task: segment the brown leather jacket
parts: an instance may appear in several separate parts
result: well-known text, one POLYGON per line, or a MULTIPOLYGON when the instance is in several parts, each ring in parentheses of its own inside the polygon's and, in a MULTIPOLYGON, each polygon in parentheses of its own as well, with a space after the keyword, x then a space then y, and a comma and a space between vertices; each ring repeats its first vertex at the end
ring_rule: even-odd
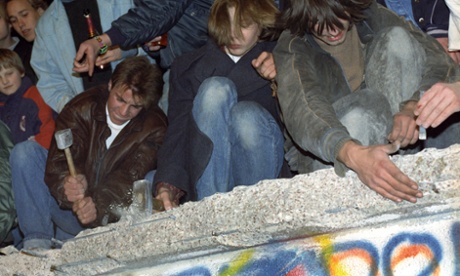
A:
MULTIPOLYGON (((110 130, 106 122, 106 105, 109 93, 106 86, 98 86, 78 95, 61 111, 56 122, 56 131, 71 128, 74 142, 70 148, 74 161, 77 173, 85 175, 88 183, 86 195, 92 197, 98 211, 97 220, 91 226, 104 225, 118 220, 117 207, 127 207, 131 202, 131 192, 134 181, 142 179, 148 171, 156 169, 157 163, 157 151, 162 144, 167 125, 166 115, 156 105, 148 110, 142 110, 119 134, 108 150, 105 143, 110 134, 110 130)), ((62 208, 72 208, 72 203, 68 201, 63 192, 63 180, 69 173, 68 167, 64 151, 57 148, 56 142, 53 138, 48 156, 45 175, 45 180, 51 192, 62 208)))

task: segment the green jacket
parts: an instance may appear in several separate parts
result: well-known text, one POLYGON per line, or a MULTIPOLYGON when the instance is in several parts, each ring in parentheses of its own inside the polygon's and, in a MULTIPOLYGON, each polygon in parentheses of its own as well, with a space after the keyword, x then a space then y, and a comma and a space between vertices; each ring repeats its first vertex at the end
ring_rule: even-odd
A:
MULTIPOLYGON (((273 52, 277 71, 276 79, 278 86, 277 94, 284 122, 292 140, 303 150, 326 162, 334 163, 336 173, 343 176, 347 169, 336 157, 343 144, 352 139, 346 128, 341 124, 332 107, 332 103, 352 92, 349 86, 340 64, 314 42, 313 36, 307 33, 304 38, 292 35, 289 30, 285 30, 281 35, 273 52)), ((366 19, 356 24, 361 43, 368 46, 377 33, 389 27, 400 26, 409 31, 425 50, 427 58, 421 83, 410 100, 419 100, 419 90, 426 90, 438 82, 453 82, 460 79, 459 67, 444 51, 440 44, 433 38, 422 32, 413 25, 406 22, 391 11, 374 2, 365 12, 366 19)), ((306 154, 299 157, 298 165, 300 173, 305 173, 311 158, 306 154)))
POLYGON ((16 213, 11 185, 11 170, 9 160, 10 153, 13 147, 12 137, 8 128, 4 123, 0 121, 0 243, 4 241, 12 227, 15 221, 16 213))

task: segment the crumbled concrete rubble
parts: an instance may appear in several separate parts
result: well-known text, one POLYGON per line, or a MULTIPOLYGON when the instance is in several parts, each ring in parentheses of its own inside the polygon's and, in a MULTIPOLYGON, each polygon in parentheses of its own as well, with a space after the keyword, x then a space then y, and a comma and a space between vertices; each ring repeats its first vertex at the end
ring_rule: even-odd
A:
POLYGON ((220 252, 259 245, 286 239, 306 237, 328 232, 382 224, 410 218, 460 210, 460 145, 456 145, 444 150, 429 149, 412 156, 395 156, 391 158, 402 171, 419 183, 425 196, 415 204, 405 202, 397 204, 382 197, 366 187, 360 182, 355 173, 350 171, 344 178, 337 177, 332 169, 318 171, 308 175, 299 175, 292 179, 265 180, 251 187, 237 187, 231 193, 217 194, 198 202, 188 203, 171 211, 155 214, 143 219, 128 217, 115 224, 84 231, 74 239, 67 241, 60 250, 41 251, 39 256, 32 256, 21 253, 0 257, 0 275, 59 275, 63 274, 94 275, 131 267, 154 266, 161 263, 178 261, 182 258, 220 252))

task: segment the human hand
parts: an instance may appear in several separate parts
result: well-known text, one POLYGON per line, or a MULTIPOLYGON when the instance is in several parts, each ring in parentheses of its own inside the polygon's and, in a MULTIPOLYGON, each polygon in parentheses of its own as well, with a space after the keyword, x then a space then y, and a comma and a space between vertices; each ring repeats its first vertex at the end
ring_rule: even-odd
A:
POLYGON ((400 202, 404 200, 414 203, 423 196, 416 183, 398 169, 394 163, 389 159, 388 155, 395 152, 399 149, 399 144, 395 144, 368 146, 361 146, 349 140, 342 148, 339 153, 338 159, 351 169, 356 172, 360 180, 367 186, 381 195, 396 202, 400 202))
MULTIPOLYGON (((96 58, 98 57, 100 47, 99 42, 95 39, 88 39, 80 44, 79 48, 74 59, 74 64, 73 71, 80 73, 87 72, 91 76, 93 75, 96 58)), ((108 35, 104 34, 99 36, 106 45, 111 46, 111 41, 108 35)))
POLYGON ((276 69, 274 61, 273 54, 269 52, 262 52, 257 58, 252 60, 252 64, 261 77, 268 80, 274 80, 276 76, 276 69))
POLYGON ((70 175, 64 178, 64 182, 63 186, 64 190, 64 194, 66 195, 68 201, 73 203, 84 198, 87 187, 87 181, 85 176, 81 174, 79 174, 75 176, 76 177, 70 175))
POLYGON ((162 36, 158 36, 156 37, 150 41, 145 43, 145 44, 149 51, 157 51, 161 49, 161 45, 159 44, 162 38, 162 36))
POLYGON ((397 113, 393 117, 393 126, 391 132, 387 138, 391 143, 399 143, 400 147, 404 148, 410 144, 416 143, 418 139, 419 131, 415 122, 415 116, 413 111, 415 108, 416 102, 410 100, 405 106, 403 110, 397 113))
POLYGON ((167 212, 167 210, 171 210, 172 208, 177 207, 177 205, 174 201, 174 195, 172 190, 165 186, 163 186, 158 190, 156 198, 157 199, 161 200, 163 203, 164 208, 167 212))
POLYGON ((95 64, 97 66, 104 66, 104 65, 114 61, 119 60, 122 58, 122 51, 119 47, 115 47, 113 48, 109 48, 109 49, 106 53, 102 55, 98 55, 96 59, 95 64))
POLYGON ((449 51, 448 48, 448 37, 442 37, 440 38, 436 38, 436 39, 442 46, 446 52, 456 63, 460 63, 460 51, 449 51))
POLYGON ((438 126, 451 115, 456 112, 460 111, 460 81, 455 83, 437 83, 427 90, 418 102, 415 110, 414 111, 414 115, 418 116, 416 124, 425 128, 432 127, 434 128, 438 126))
POLYGON ((77 216, 79 220, 83 225, 91 223, 95 221, 97 217, 97 210, 95 204, 92 199, 91 197, 84 197, 84 198, 78 201, 74 202, 73 207, 72 206, 73 211, 77 216))

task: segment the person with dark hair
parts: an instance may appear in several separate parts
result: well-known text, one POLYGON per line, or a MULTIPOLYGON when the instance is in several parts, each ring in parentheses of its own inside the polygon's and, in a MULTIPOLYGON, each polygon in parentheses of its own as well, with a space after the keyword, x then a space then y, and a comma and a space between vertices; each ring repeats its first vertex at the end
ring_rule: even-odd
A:
POLYGON ((5 22, 6 25, 2 25, 3 40, 4 39, 2 48, 7 48, 18 53, 24 66, 26 75, 36 84, 38 79, 30 64, 33 44, 35 37, 35 27, 41 15, 47 7, 47 3, 40 0, 31 1, 25 0, 9 0, 0 2, 0 20, 5 22), (11 29, 13 26, 16 34, 20 35, 20 38, 12 35, 11 29), (9 14, 6 12, 9 6, 9 14))
POLYGON ((101 45, 118 46, 124 48, 142 44, 151 57, 159 61, 159 65, 164 71, 164 82, 163 95, 158 105, 167 113, 168 107, 169 83, 170 67, 174 59, 186 53, 199 48, 205 44, 208 38, 207 27, 207 22, 211 6, 214 0, 170 0, 164 1, 151 0, 133 1, 141 4, 112 22, 112 27, 99 36, 103 44, 90 39, 81 43, 75 56, 73 70, 78 73, 87 73, 91 76, 102 62, 98 54, 101 45), (166 44, 160 45, 162 40, 166 40, 166 44))
POLYGON ((428 129, 426 142, 419 139, 419 124, 415 112, 421 92, 437 94, 443 91, 459 90, 460 68, 447 54, 436 40, 373 0, 337 1, 291 0, 280 18, 280 26, 285 28, 274 51, 278 99, 290 142, 290 149, 286 155, 291 168, 303 174, 332 165, 338 175, 343 176, 348 169, 355 171, 361 181, 379 194, 396 202, 406 201, 415 202, 423 195, 417 184, 401 171, 390 160, 389 155, 403 148, 405 153, 415 152, 424 147, 444 148, 459 141, 460 135, 459 121, 455 117, 434 129, 428 129))
POLYGON ((35 28, 42 14, 44 13, 48 6, 47 2, 42 0, 6 0, 6 7, 9 21, 17 33, 24 39, 28 42, 33 42, 35 38, 35 28))
POLYGON ((32 165, 28 160, 27 148, 12 152, 10 160, 14 177, 18 176, 24 180, 21 185, 13 185, 19 225, 22 236, 15 236, 15 245, 20 248, 29 249, 37 248, 48 249, 52 247, 52 238, 60 240, 71 238, 85 228, 99 226, 118 221, 120 214, 120 208, 128 207, 131 203, 131 195, 134 181, 144 178, 147 172, 157 167, 157 152, 162 143, 167 124, 166 117, 157 105, 162 87, 161 70, 155 65, 151 64, 147 57, 130 57, 121 62, 116 68, 108 85, 95 87, 80 94, 70 101, 56 119, 56 132, 68 129, 72 132, 73 142, 70 149, 75 167, 76 175, 71 175, 64 151, 58 148, 55 140, 53 140, 46 161, 46 153, 36 154, 42 158, 35 158, 32 165), (44 182, 37 175, 45 173, 44 182), (28 164, 27 171, 22 172, 24 164, 28 164))
POLYGON ((276 42, 270 40, 269 30, 273 28, 278 11, 273 0, 215 0, 209 18, 209 31, 211 39, 201 48, 177 58, 171 68, 171 86, 170 103, 168 113, 169 125, 164 145, 159 152, 159 161, 154 180, 157 198, 162 200, 167 210, 182 202, 202 199, 218 192, 227 192, 239 185, 252 185, 263 179, 272 179, 280 176, 284 157, 282 128, 275 99, 272 94, 271 81, 258 74, 259 69, 269 75, 274 69, 268 58, 276 42))
MULTIPOLYGON (((136 46, 124 48, 116 47, 110 47, 105 54, 98 57, 102 64, 96 68, 93 76, 73 72, 69 66, 73 61, 78 46, 89 37, 88 21, 84 15, 86 11, 90 15, 94 33, 101 33, 109 29, 112 21, 134 7, 133 0, 54 0, 47 10, 40 19, 36 28, 36 34, 31 61, 31 65, 39 77, 37 86, 45 101, 54 110, 59 113, 68 101, 80 93, 91 88, 108 82, 115 67, 126 57, 146 54, 141 48, 136 46)), ((96 42, 96 37, 91 39, 96 42)))

